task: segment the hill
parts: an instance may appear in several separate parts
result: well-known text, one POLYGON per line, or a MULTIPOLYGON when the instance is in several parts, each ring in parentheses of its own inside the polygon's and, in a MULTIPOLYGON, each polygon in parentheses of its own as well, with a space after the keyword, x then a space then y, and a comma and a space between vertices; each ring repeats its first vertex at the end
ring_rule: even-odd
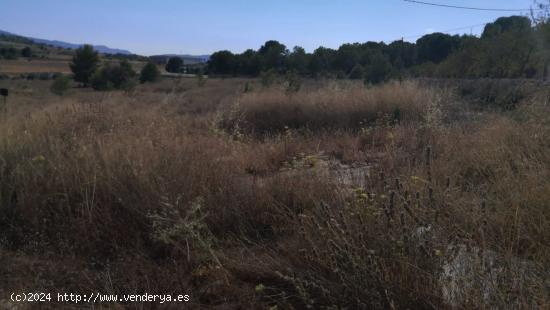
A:
MULTIPOLYGON (((50 40, 23 36, 0 30, 0 35, 11 36, 27 39, 37 44, 41 44, 64 48, 69 49, 75 49, 80 47, 85 44, 80 44, 70 43, 62 41, 56 40, 50 40)), ((129 55, 134 53, 127 50, 108 47, 104 45, 93 45, 94 49, 104 54, 118 54, 129 55)))

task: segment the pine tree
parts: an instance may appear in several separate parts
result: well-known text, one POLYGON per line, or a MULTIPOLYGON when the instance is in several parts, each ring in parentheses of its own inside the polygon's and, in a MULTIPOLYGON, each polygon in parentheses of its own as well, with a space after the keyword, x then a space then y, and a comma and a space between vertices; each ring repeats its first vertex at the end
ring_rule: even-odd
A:
POLYGON ((99 56, 97 52, 93 48, 91 45, 84 45, 76 50, 71 63, 70 66, 71 69, 74 74, 74 80, 83 84, 87 85, 92 74, 97 70, 99 62, 99 56))

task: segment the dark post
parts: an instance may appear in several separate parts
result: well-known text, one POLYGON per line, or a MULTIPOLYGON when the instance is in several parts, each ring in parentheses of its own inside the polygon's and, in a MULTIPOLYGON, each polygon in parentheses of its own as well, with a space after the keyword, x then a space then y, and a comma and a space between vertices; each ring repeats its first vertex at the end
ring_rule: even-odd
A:
POLYGON ((8 89, 2 88, 0 88, 0 94, 3 98, 4 102, 4 107, 6 104, 6 102, 8 94, 9 94, 8 89))

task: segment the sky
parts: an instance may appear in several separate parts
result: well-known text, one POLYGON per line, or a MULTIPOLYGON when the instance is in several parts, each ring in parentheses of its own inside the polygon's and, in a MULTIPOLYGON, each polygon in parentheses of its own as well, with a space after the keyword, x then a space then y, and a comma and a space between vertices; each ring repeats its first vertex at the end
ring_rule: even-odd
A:
MULTIPOLYGON (((257 49, 267 40, 278 40, 289 48, 298 45, 310 52, 320 46, 336 48, 344 43, 375 41, 391 42, 404 37, 409 41, 415 41, 418 36, 428 33, 466 27, 450 33, 468 33, 479 34, 484 26, 468 27, 494 21, 497 17, 528 13, 476 11, 427 6, 398 0, 199 0, 34 0, 0 0, 0 29, 25 36, 76 43, 88 43, 124 49, 142 55, 168 54, 210 54, 219 50, 228 50, 239 53, 249 48, 257 49)), ((423 0, 430 2, 462 6, 472 6, 488 8, 515 9, 530 8, 533 0, 423 0)))

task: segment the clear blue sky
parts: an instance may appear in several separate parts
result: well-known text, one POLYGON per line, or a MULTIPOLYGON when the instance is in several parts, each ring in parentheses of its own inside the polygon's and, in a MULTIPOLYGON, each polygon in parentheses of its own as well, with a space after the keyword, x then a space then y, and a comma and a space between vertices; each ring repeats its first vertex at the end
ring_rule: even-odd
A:
MULTIPOLYGON (((196 0, 86 0, 0 0, 0 29, 23 35, 47 39, 53 39, 76 43, 104 44, 110 47, 126 49, 138 54, 147 55, 166 53, 205 54, 224 49, 239 53, 248 48, 258 49, 263 42, 272 39, 278 40, 290 48, 298 44, 310 52, 319 46, 336 48, 343 43, 374 41, 390 42, 401 37, 405 37, 484 23, 514 13, 460 10, 425 6, 397 0, 196 0)), ((424 0, 426 1, 465 6, 521 9, 530 7, 532 0, 424 0)), ((472 28, 474 33, 479 33, 483 27, 472 28)), ((454 33, 470 33, 470 28, 454 33)))

